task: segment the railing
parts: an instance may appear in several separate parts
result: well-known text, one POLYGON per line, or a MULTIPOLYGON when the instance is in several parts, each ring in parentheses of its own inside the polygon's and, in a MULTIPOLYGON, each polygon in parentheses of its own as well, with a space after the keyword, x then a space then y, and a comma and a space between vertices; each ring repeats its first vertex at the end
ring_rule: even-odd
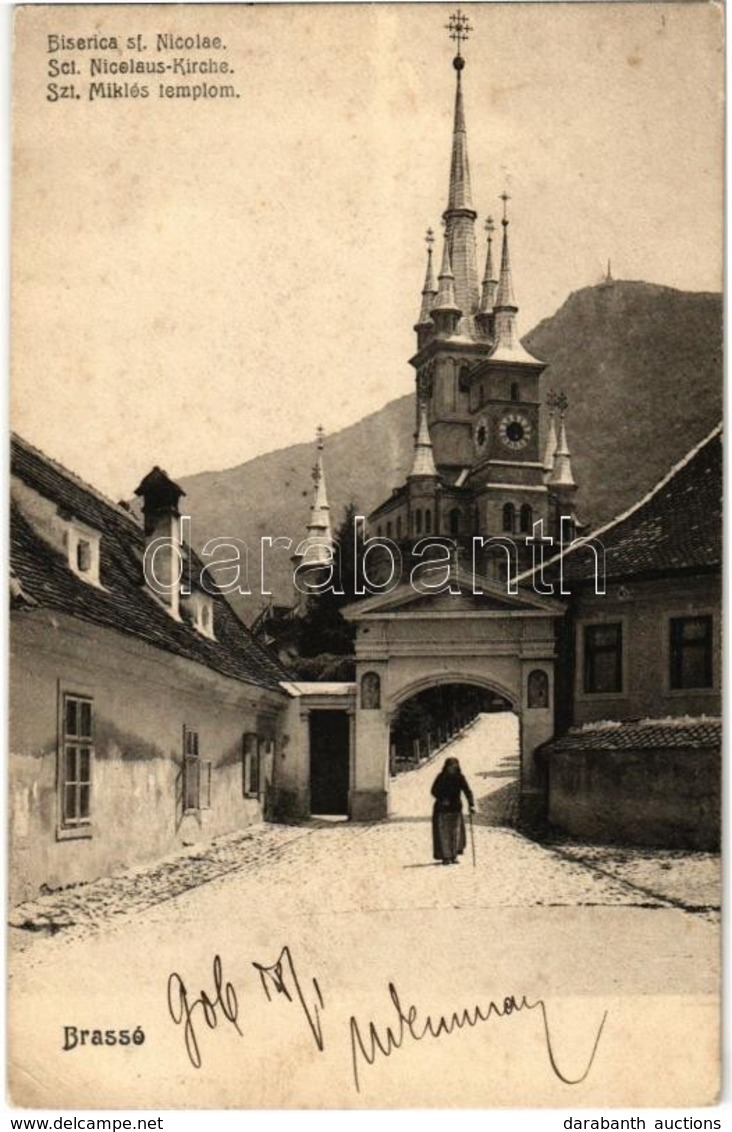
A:
POLYGON ((477 708, 471 712, 460 713, 449 717, 431 730, 427 730, 411 740, 411 750, 402 745, 399 749, 395 743, 390 744, 390 769, 392 776, 415 768, 430 760, 454 739, 469 728, 481 712, 477 708))

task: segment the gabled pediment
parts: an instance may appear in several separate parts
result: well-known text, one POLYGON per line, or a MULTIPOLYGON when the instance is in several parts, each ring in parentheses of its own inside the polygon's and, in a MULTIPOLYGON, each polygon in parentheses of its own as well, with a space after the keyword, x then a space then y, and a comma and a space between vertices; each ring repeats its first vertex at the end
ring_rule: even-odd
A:
POLYGON ((387 616, 471 616, 483 614, 487 616, 525 615, 564 615, 565 605, 554 597, 538 594, 531 588, 520 587, 517 594, 506 593, 506 586, 475 577, 463 570, 454 570, 450 579, 450 590, 445 586, 438 592, 427 592, 424 587, 416 588, 408 583, 401 584, 389 593, 367 596, 360 602, 349 605, 343 612, 348 621, 387 616))

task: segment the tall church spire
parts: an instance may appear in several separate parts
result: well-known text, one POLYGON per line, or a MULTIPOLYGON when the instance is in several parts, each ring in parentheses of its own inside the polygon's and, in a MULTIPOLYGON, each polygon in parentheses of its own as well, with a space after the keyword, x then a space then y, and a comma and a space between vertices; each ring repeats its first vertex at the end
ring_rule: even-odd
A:
POLYGON ((455 289, 457 304, 465 316, 474 315, 478 310, 480 298, 474 225, 477 215, 473 208, 467 147, 467 141, 461 75, 466 63, 461 53, 461 44, 466 40, 471 28, 467 17, 459 9, 450 19, 446 27, 458 47, 453 63, 456 73, 456 86, 454 120, 448 201, 443 217, 446 227, 446 234, 450 247, 450 256, 455 274, 455 289))
POLYGON ((315 487, 310 517, 307 528, 307 538, 313 542, 307 557, 307 562, 315 565, 322 562, 328 563, 331 557, 333 545, 329 506, 327 497, 325 475, 323 460, 324 432, 321 425, 317 431, 317 456, 312 475, 315 487))
POLYGON ((453 62, 456 72, 456 91, 448 203, 447 210, 473 210, 467 143, 467 139, 461 79, 461 72, 465 65, 463 57, 458 53, 453 62))

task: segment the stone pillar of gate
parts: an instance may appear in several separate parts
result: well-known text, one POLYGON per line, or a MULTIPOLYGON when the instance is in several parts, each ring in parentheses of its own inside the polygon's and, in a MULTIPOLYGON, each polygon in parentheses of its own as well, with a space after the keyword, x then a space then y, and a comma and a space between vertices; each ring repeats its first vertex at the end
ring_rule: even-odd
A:
POLYGON ((521 778, 520 819, 522 827, 528 831, 540 829, 546 818, 546 786, 542 767, 536 756, 537 749, 554 735, 554 658, 535 658, 521 660, 521 697, 519 709, 521 728, 521 778))
POLYGON ((388 712, 384 709, 384 686, 385 666, 370 662, 358 668, 356 708, 352 720, 354 726, 355 742, 349 806, 349 817, 355 821, 371 821, 384 819, 388 816, 389 754, 390 725, 388 712))
POLYGON ((273 816, 278 821, 299 821, 308 817, 310 810, 309 785, 310 740, 309 731, 309 712, 300 698, 293 698, 288 705, 286 717, 283 726, 283 733, 275 752, 273 816))

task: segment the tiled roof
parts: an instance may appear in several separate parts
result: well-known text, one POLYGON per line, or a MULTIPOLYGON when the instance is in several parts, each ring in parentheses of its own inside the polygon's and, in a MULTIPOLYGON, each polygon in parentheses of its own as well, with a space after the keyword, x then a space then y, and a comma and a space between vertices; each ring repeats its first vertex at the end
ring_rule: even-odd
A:
MULTIPOLYGON (((605 549, 606 577, 616 579, 675 571, 716 568, 720 567, 722 552, 722 520, 721 505, 723 474, 721 430, 721 425, 681 461, 660 483, 631 509, 587 537, 602 542, 605 549)), ((564 579, 577 581, 595 578, 595 559, 593 550, 580 546, 563 554, 564 579)), ((559 558, 545 565, 545 575, 548 580, 557 579, 559 558)))
POLYGON ((391 495, 370 512, 368 517, 371 521, 383 512, 388 511, 397 501, 401 501, 406 497, 408 485, 405 483, 394 489, 391 495))
POLYGON ((542 753, 549 753, 594 750, 610 751, 679 748, 699 748, 720 747, 722 737, 721 719, 704 717, 692 718, 684 717, 679 719, 626 721, 621 723, 610 721, 573 728, 565 735, 542 746, 542 753))
MULTIPOLYGON (((10 562, 23 592, 41 605, 134 636, 157 648, 202 664, 228 677, 275 690, 288 675, 278 662, 256 641, 222 595, 213 594, 215 640, 207 638, 186 621, 175 621, 143 584, 142 561, 145 544, 143 531, 137 520, 122 507, 116 505, 17 436, 11 439, 11 473, 67 514, 101 533, 100 577, 103 589, 78 578, 69 567, 65 557, 40 536, 16 504, 11 504, 10 562)), ((200 583, 202 565, 192 551, 186 568, 193 589, 200 583)), ((210 592, 209 576, 204 592, 210 592)))

